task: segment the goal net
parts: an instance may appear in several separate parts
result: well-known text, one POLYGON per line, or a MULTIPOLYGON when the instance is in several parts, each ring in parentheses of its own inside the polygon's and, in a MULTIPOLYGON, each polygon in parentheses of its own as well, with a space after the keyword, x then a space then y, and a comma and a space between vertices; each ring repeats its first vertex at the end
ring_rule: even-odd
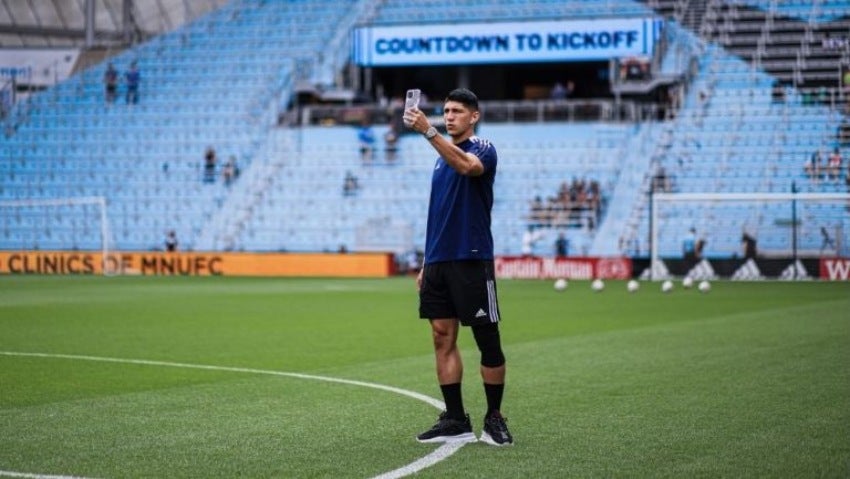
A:
POLYGON ((805 279, 816 275, 814 265, 823 257, 850 257, 850 193, 657 193, 652 195, 650 219, 650 267, 648 275, 652 280, 673 277, 749 279, 775 278, 780 279, 805 279))
POLYGON ((35 256, 22 266, 29 272, 78 272, 110 275, 116 271, 110 253, 112 249, 112 237, 107 214, 107 203, 105 197, 72 197, 74 198, 26 199, 0 201, 0 249, 24 253, 55 252, 70 251, 89 254, 79 262, 79 271, 66 271, 70 265, 47 257, 35 256), (59 267, 57 271, 51 271, 55 267, 59 267))

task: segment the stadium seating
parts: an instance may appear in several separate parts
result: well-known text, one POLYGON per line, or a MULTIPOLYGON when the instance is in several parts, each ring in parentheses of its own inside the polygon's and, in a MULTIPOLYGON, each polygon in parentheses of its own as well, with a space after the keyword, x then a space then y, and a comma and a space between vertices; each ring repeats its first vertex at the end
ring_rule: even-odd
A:
MULTIPOLYGON (((278 154, 280 166, 261 193, 262 199, 251 212, 250 221, 236 243, 246 250, 336 250, 343 245, 349 250, 389 249, 400 254, 416 247, 424 236, 430 173, 435 155, 432 149, 417 136, 402 136, 395 160, 387 161, 381 148, 371 161, 363 161, 358 150, 356 131, 349 127, 310 127, 294 131, 280 130, 268 154, 278 154), (345 197, 341 188, 346 171, 359 178, 360 187, 356 194, 345 197)), ((500 124, 484 125, 478 134, 494 140, 500 159, 493 216, 497 248, 504 254, 519 254, 522 233, 528 223, 529 205, 534 196, 552 196, 562 182, 577 178, 596 178, 609 192, 617 181, 628 138, 632 135, 631 127, 619 125, 581 125, 552 123, 544 125, 523 126, 500 124)), ((575 245, 588 245, 592 239, 586 230, 572 230, 568 232, 575 245)), ((552 244, 541 241, 541 253, 548 253, 552 244)), ((375 127, 376 137, 381 138, 387 127, 375 127)), ((552 243, 556 232, 550 231, 552 243)))
POLYGON ((827 46, 834 38, 845 42, 850 32, 850 5, 842 1, 775 2, 738 0, 725 2, 710 2, 705 24, 701 27, 706 39, 715 41, 728 51, 754 63, 783 83, 805 88, 834 85, 841 62, 846 60, 845 49, 827 46))
POLYGON ((827 22, 842 17, 850 15, 850 7, 845 0, 822 0, 818 1, 804 0, 786 0, 778 2, 767 0, 730 0, 726 3, 743 5, 755 7, 763 10, 770 11, 791 17, 795 17, 805 21, 820 22, 827 22))
MULTIPOLYGON (((462 11, 464 21, 503 21, 532 20, 558 18, 589 18, 611 16, 641 16, 652 15, 652 10, 638 2, 630 0, 606 0, 594 1, 572 0, 538 0, 534 1, 516 0, 490 1, 482 0, 468 2, 462 11)), ((389 0, 384 3, 372 21, 377 24, 454 22, 458 20, 458 12, 457 3, 450 0, 389 0)))
MULTIPOLYGON (((416 137, 402 136, 396 159, 389 165, 380 149, 370 164, 361 161, 355 131, 349 127, 276 128, 277 114, 297 82, 330 76, 318 58, 336 58, 342 45, 329 41, 360 20, 376 24, 429 23, 457 20, 454 3, 444 0, 367 0, 284 2, 240 0, 110 59, 122 73, 135 61, 143 74, 140 104, 104 103, 102 79, 106 63, 80 73, 16 106, 0 139, 0 200, 101 196, 107 198, 114 248, 133 250, 160 249, 165 231, 175 228, 182 248, 204 250, 389 250, 401 253, 421 245, 433 151, 416 137), (219 166, 233 155, 243 172, 232 186, 202 183, 203 152, 210 145, 218 151, 219 166), (352 196, 342 195, 343 177, 349 171, 359 179, 360 189, 352 196)), ((774 39, 793 36, 792 43, 827 30, 847 17, 846 1, 782 2, 742 0, 707 3, 722 6, 740 15, 722 20, 703 13, 716 28, 696 33, 671 22, 665 32, 670 46, 661 62, 662 75, 685 76, 693 58, 699 66, 675 118, 638 125, 608 124, 483 124, 480 135, 494 140, 501 158, 493 220, 498 254, 518 254, 532 198, 552 196, 562 182, 581 177, 600 181, 606 205, 603 220, 595 229, 573 228, 567 231, 574 254, 647 254, 649 186, 662 166, 676 192, 789 192, 792 186, 809 193, 847 191, 843 183, 808 179, 802 163, 816 149, 830 150, 836 146, 834 134, 843 117, 825 102, 811 100, 791 84, 783 86, 783 101, 773 101, 775 73, 736 54, 780 12, 785 16, 774 39), (704 43, 699 33, 717 42, 704 43)), ((664 218, 662 254, 678 254, 678 237, 692 224, 712 233, 707 253, 724 257, 738 252, 742 224, 757 229, 761 247, 788 250, 787 212, 779 207, 730 206, 722 211, 697 208, 671 208, 664 218)), ((552 0, 479 0, 464 11, 464 22, 649 15, 660 2, 552 0)), ((82 217, 53 217, 47 208, 0 215, 0 248, 99 248, 98 232, 82 217)), ((799 212, 806 222, 850 232, 846 211, 835 205, 810 205, 799 212)), ((819 249, 818 227, 806 228, 800 242, 803 250, 819 249)), ((552 229, 539 243, 539 254, 551 254, 557 231, 552 229)), ((764 58, 786 63, 785 57, 766 53, 764 58)), ((386 127, 375 126, 376 137, 381 139, 386 127)))
MULTIPOLYGON (((243 171, 248 170, 269 129, 274 125, 279 104, 290 95, 295 58, 316 54, 321 49, 322 41, 346 13, 337 2, 313 1, 307 11, 289 2, 234 2, 184 27, 110 59, 122 73, 132 63, 137 63, 142 75, 140 104, 128 106, 120 95, 115 104, 105 104, 102 80, 106 62, 21 103, 10 119, 13 129, 0 141, 0 145, 18 167, 2 180, 0 199, 34 199, 48 197, 103 196, 108 199, 114 246, 121 249, 159 249, 165 230, 176 229, 183 248, 212 248, 214 233, 201 234, 214 226, 231 193, 219 181, 211 185, 201 184, 201 164, 204 150, 211 145, 218 153, 219 166, 233 155, 243 171)), ((2 226, 7 235, 24 241, 4 243, 7 248, 46 248, 43 236, 57 237, 52 230, 14 234, 16 225, 6 221, 2 226)), ((96 237, 79 246, 90 249, 100 243, 96 237)), ((68 245, 76 241, 67 236, 68 245)))
MULTIPOLYGON (((772 98, 773 78, 713 45, 706 45, 700 61, 700 72, 675 122, 669 126, 670 134, 660 147, 656 167, 662 167, 672 178, 673 192, 713 192, 726 193, 807 191, 812 192, 846 192, 843 176, 836 181, 813 181, 805 175, 803 163, 815 150, 830 151, 837 146, 835 136, 841 115, 824 104, 807 101, 792 89, 787 89, 781 102, 772 98)), ((761 246, 777 253, 791 251, 790 204, 737 204, 719 209, 710 209, 692 205, 671 206, 661 215, 659 252, 663 256, 678 256, 681 251, 680 239, 690 227, 695 226, 708 238, 706 255, 726 257, 741 253, 740 239, 743 229, 758 234, 761 246)), ((821 246, 820 225, 832 231, 850 232, 850 222, 843 203, 818 204, 806 203, 800 205, 799 217, 804 223, 798 245, 800 250, 817 252, 821 246)), ((635 230, 625 236, 632 242, 649 237, 648 208, 634 213, 642 219, 628 221, 635 230)))

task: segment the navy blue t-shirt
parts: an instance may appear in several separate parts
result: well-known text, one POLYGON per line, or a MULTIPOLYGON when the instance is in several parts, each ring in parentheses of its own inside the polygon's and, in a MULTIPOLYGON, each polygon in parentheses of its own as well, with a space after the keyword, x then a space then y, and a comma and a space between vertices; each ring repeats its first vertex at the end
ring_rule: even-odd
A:
POLYGON ((491 229, 491 211, 493 203, 493 187, 496 173, 497 161, 496 148, 488 141, 474 136, 457 145, 464 152, 472 153, 480 159, 484 166, 484 173, 476 177, 458 174, 441 156, 437 159, 432 178, 425 246, 425 263, 462 260, 491 260, 495 257, 491 229))

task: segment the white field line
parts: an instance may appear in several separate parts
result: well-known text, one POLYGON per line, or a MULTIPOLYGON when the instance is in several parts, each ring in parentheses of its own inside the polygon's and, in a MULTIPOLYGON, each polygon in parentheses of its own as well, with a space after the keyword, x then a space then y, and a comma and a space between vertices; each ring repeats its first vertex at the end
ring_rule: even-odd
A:
POLYGON ((27 479, 91 479, 78 476, 51 475, 37 474, 16 472, 10 471, 6 471, 0 470, 0 477, 22 478, 27 479))
MULTIPOLYGON (((288 377, 329 382, 364 387, 386 391, 405 396, 424 402, 438 409, 444 409, 444 403, 437 399, 412 391, 376 383, 323 376, 289 372, 248 368, 207 365, 149 360, 116 358, 80 355, 58 354, 23 352, 0 351, 0 355, 11 356, 78 360, 192 369, 231 372, 288 377)), ((431 466, 449 457, 462 447, 466 443, 446 443, 431 453, 403 467, 378 475, 373 479, 396 479, 412 474, 431 466)), ((78 476, 48 475, 16 472, 0 470, 0 477, 7 477, 31 479, 92 479, 78 476)))

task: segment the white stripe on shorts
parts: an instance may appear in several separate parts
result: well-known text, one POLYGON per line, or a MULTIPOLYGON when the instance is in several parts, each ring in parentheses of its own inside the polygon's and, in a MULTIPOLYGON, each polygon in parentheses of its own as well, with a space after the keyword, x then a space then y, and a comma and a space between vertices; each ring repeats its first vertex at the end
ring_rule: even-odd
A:
POLYGON ((498 323, 500 320, 496 294, 495 289, 495 284, 494 280, 487 280, 486 284, 487 288, 488 301, 488 305, 490 312, 490 319, 492 323, 498 323))

